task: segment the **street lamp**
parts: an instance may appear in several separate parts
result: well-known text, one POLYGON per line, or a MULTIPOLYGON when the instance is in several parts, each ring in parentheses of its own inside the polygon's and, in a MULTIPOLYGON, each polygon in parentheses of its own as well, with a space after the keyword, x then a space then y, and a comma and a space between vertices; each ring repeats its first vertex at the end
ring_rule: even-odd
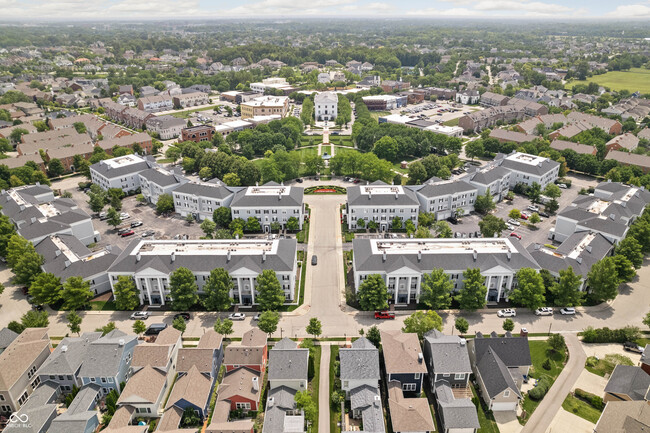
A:
POLYGON ((283 328, 280 329, 281 333, 281 338, 282 340, 283 332, 283 328))

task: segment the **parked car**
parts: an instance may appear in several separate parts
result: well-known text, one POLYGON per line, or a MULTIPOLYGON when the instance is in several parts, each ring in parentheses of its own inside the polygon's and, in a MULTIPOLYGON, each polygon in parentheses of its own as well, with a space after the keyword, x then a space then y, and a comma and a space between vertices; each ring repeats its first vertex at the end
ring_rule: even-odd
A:
POLYGON ((252 320, 255 321, 259 321, 260 319, 261 313, 257 313, 253 318, 252 320))
POLYGON ((190 321, 191 317, 190 313, 184 312, 183 313, 179 313, 175 314, 173 318, 176 319, 180 317, 181 319, 182 317, 185 322, 190 321))
POLYGON ((550 218, 550 215, 548 213, 544 212, 540 212, 538 213, 540 217, 550 218))
POLYGON ((454 217, 450 217, 446 219, 448 220, 446 221, 448 221, 453 224, 455 225, 458 224, 458 219, 454 217))
POLYGON ((516 311, 513 309, 502 309, 497 312, 498 317, 516 317, 516 311))
POLYGON ((563 315, 575 315, 576 313, 575 308, 571 307, 568 307, 560 309, 560 313, 563 315))
POLYGON ((127 237, 135 234, 135 232, 134 231, 129 229, 129 230, 119 234, 121 235, 119 236, 123 237, 127 237))
POLYGON ((518 220, 512 219, 510 219, 506 222, 514 226, 520 226, 520 222, 516 221, 518 220))
POLYGON ((148 336, 157 335, 161 332, 168 327, 168 325, 163 323, 154 323, 156 324, 151 324, 147 329, 144 334, 148 336))
POLYGON ((540 316, 549 316, 553 315, 553 309, 549 307, 543 307, 536 310, 535 311, 535 315, 540 316))
POLYGON ((131 314, 130 319, 135 320, 146 320, 150 316, 150 312, 142 311, 138 311, 131 314))
POLYGON ((155 232, 154 230, 149 230, 145 231, 142 235, 142 237, 147 237, 152 236, 156 233, 155 232))
POLYGON ((558 184, 558 187, 562 189, 566 189, 568 188, 566 184, 562 183, 558 184))
POLYGON ((643 348, 634 342, 628 342, 630 341, 626 342, 625 342, 623 346, 624 350, 636 353, 643 354, 644 350, 644 348, 643 348))
POLYGON ((108 218, 107 212, 101 212, 100 214, 99 212, 99 217, 100 221, 107 220, 108 218))
POLYGON ((508 230, 514 230, 514 226, 511 224, 507 223, 506 226, 508 230))
POLYGON ((130 218, 130 215, 127 213, 124 212, 120 214, 120 216, 121 220, 125 220, 130 218))
POLYGON ((313 265, 317 265, 317 257, 316 255, 312 255, 311 264, 313 265))
POLYGON ((522 236, 514 232, 511 232, 510 235, 510 237, 515 237, 520 240, 522 239, 522 236))
POLYGON ((527 209, 533 212, 539 212, 539 207, 535 205, 531 205, 527 207, 527 209))
POLYGON ((528 220, 529 216, 529 215, 525 213, 521 213, 521 214, 520 218, 524 220, 528 220))
POLYGON ((232 313, 227 317, 231 320, 238 320, 240 321, 245 320, 245 313, 232 313))
POLYGON ((121 235, 121 234, 131 230, 130 228, 126 227, 119 229, 117 233, 121 235))
POLYGON ((143 222, 141 221, 135 221, 131 223, 130 226, 132 228, 138 227, 143 225, 143 222))
POLYGON ((394 312, 384 311, 376 311, 374 315, 375 319, 395 319, 395 317, 396 317, 394 312))
POLYGON ((303 183, 303 180, 301 178, 297 178, 296 181, 298 183, 303 183))

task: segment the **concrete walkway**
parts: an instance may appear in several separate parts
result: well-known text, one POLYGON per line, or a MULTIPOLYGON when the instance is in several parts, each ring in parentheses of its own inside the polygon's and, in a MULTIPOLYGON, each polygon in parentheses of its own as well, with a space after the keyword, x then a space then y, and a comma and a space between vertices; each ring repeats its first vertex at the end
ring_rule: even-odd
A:
POLYGON ((552 415, 556 414, 561 410, 561 406, 568 393, 572 390, 583 370, 586 359, 586 355, 578 338, 576 333, 564 333, 569 355, 569 359, 566 366, 558 377, 549 391, 524 427, 521 433, 545 433, 551 424, 554 418, 552 415))
POLYGON ((330 405, 329 382, 329 369, 331 348, 329 344, 325 345, 321 345, 320 376, 319 385, 319 425, 318 429, 319 433, 330 433, 330 405))

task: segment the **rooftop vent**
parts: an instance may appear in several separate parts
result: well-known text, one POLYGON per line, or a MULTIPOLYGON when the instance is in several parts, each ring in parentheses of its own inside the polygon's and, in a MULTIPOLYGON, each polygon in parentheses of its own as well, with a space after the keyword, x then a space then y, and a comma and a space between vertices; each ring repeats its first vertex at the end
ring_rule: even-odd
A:
POLYGON ((578 263, 579 264, 583 263, 582 262, 582 257, 577 257, 576 260, 578 263))
POLYGON ((266 258, 266 251, 263 251, 262 254, 262 262, 265 262, 266 258))
POLYGON ((422 255, 422 253, 420 249, 418 252, 418 261, 421 261, 422 255))
POLYGON ((492 331, 490 334, 491 338, 498 338, 498 335, 496 331, 492 331))
POLYGON ((462 338, 460 338, 459 341, 460 346, 465 346, 466 344, 466 339, 462 338))
POLYGON ((138 253, 136 255, 136 262, 139 262, 141 259, 141 255, 142 254, 138 253))
POLYGON ((259 391, 259 379, 257 377, 253 377, 252 380, 252 386, 255 391, 259 391))
POLYGON ((121 347, 125 345, 125 340, 123 339, 119 339, 118 341, 118 345, 121 347))
POLYGON ((68 351, 68 347, 67 345, 63 345, 62 347, 61 345, 61 352, 65 353, 66 352, 68 351))
POLYGON ((418 363, 422 363, 423 361, 423 355, 420 351, 420 353, 418 353, 418 363))
POLYGON ((478 253, 476 249, 474 250, 473 251, 473 260, 476 261, 477 259, 477 257, 478 253))
POLYGON ((171 261, 174 262, 175 260, 175 253, 173 250, 171 253, 171 261))
POLYGON ((65 266, 66 268, 70 266, 71 264, 72 263, 68 260, 65 261, 65 266))
POLYGON ((61 255, 61 250, 57 249, 55 252, 55 257, 57 257, 61 255))
POLYGON ((387 254, 386 251, 383 251, 382 254, 382 261, 385 262, 387 258, 387 254))
POLYGON ((227 261, 230 261, 231 259, 231 252, 229 249, 227 252, 227 261))
POLYGON ((268 403, 267 405, 268 407, 272 407, 274 404, 274 397, 269 397, 268 399, 268 403))

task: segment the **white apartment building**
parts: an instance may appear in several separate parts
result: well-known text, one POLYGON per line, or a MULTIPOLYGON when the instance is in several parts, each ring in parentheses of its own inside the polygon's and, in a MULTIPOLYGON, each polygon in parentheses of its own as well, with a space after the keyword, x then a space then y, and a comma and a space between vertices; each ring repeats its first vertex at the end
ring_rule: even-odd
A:
POLYGON ((141 304, 164 305, 170 301, 169 277, 177 268, 184 267, 193 272, 200 295, 212 270, 219 268, 227 269, 235 286, 230 294, 237 305, 247 305, 256 304, 256 279, 263 270, 269 269, 274 270, 284 292, 287 303, 294 303, 297 268, 295 239, 263 240, 258 239, 236 240, 153 240, 135 239, 122 253, 108 271, 112 288, 120 275, 125 275, 133 278, 139 291, 141 304))
POLYGON ((470 268, 479 268, 488 288, 486 299, 489 303, 508 299, 508 294, 516 285, 516 273, 520 268, 528 267, 539 270, 539 265, 520 243, 509 238, 479 238, 457 239, 429 238, 427 239, 354 239, 353 244, 353 267, 355 292, 369 275, 378 274, 385 280, 390 296, 390 303, 405 304, 419 301, 420 291, 423 274, 430 273, 437 268, 443 269, 450 277, 456 291, 463 289, 463 272, 470 268))
POLYGON ((163 116, 155 116, 148 119, 145 123, 148 130, 157 133, 161 140, 168 140, 180 136, 182 129, 186 127, 187 123, 184 119, 175 117, 170 115, 165 115, 163 116))
POLYGON ((476 187, 460 180, 443 180, 436 178, 432 178, 424 184, 420 186, 412 187, 415 191, 420 205, 420 209, 424 212, 434 213, 437 220, 441 220, 458 215, 462 216, 474 211, 474 204, 479 192, 476 187), (462 212, 458 210, 462 208, 462 212))
POLYGON ((229 207, 235 193, 216 178, 209 182, 189 182, 180 186, 173 191, 175 210, 183 217, 190 215, 199 220, 212 219, 214 211, 222 206, 229 207))
POLYGON ((168 95, 156 95, 154 96, 148 96, 142 97, 137 101, 137 105, 139 109, 151 113, 170 110, 174 108, 172 97, 168 95))
POLYGON ((266 90, 270 88, 284 91, 292 89, 292 86, 287 82, 285 78, 277 77, 272 77, 261 80, 263 82, 250 83, 250 89, 254 92, 264 94, 266 90))
POLYGON ((126 193, 137 190, 140 186, 139 173, 151 167, 145 159, 137 155, 130 154, 123 156, 101 161, 90 166, 91 181, 106 191, 111 188, 120 188, 126 193))
POLYGON ((180 174, 168 171, 159 167, 154 167, 143 171, 138 174, 140 180, 141 192, 147 201, 156 205, 161 194, 171 194, 175 189, 188 181, 189 180, 180 174))
POLYGON ((504 199, 510 188, 511 171, 497 165, 490 165, 477 170, 461 178, 464 181, 477 188, 477 195, 484 195, 488 188, 494 200, 498 202, 504 199))
POLYGON ((256 217, 265 233, 270 232, 272 223, 279 223, 284 229, 289 219, 293 217, 297 219, 301 230, 304 222, 305 209, 303 201, 303 188, 292 186, 284 186, 271 181, 261 186, 253 186, 240 189, 235 193, 230 205, 232 218, 240 218, 245 221, 250 217, 256 217))
POLYGON ((554 182, 558 177, 560 164, 557 162, 544 157, 517 152, 513 152, 502 159, 501 166, 511 171, 510 182, 510 187, 514 187, 517 183, 522 183, 529 186, 537 182, 543 190, 549 184, 554 182))
POLYGON ((392 222, 395 217, 400 217, 404 225, 408 219, 412 221, 417 228, 418 216, 420 204, 414 191, 400 185, 389 185, 379 180, 368 185, 354 186, 347 188, 347 222, 350 230, 357 230, 358 226, 358 221, 364 219, 364 227, 368 226, 368 222, 373 221, 377 224, 379 231, 388 231, 392 226, 392 222))
POLYGON ((338 97, 336 93, 332 92, 323 92, 318 94, 314 98, 314 102, 315 116, 316 120, 324 121, 325 120, 332 120, 336 119, 337 115, 338 97))

